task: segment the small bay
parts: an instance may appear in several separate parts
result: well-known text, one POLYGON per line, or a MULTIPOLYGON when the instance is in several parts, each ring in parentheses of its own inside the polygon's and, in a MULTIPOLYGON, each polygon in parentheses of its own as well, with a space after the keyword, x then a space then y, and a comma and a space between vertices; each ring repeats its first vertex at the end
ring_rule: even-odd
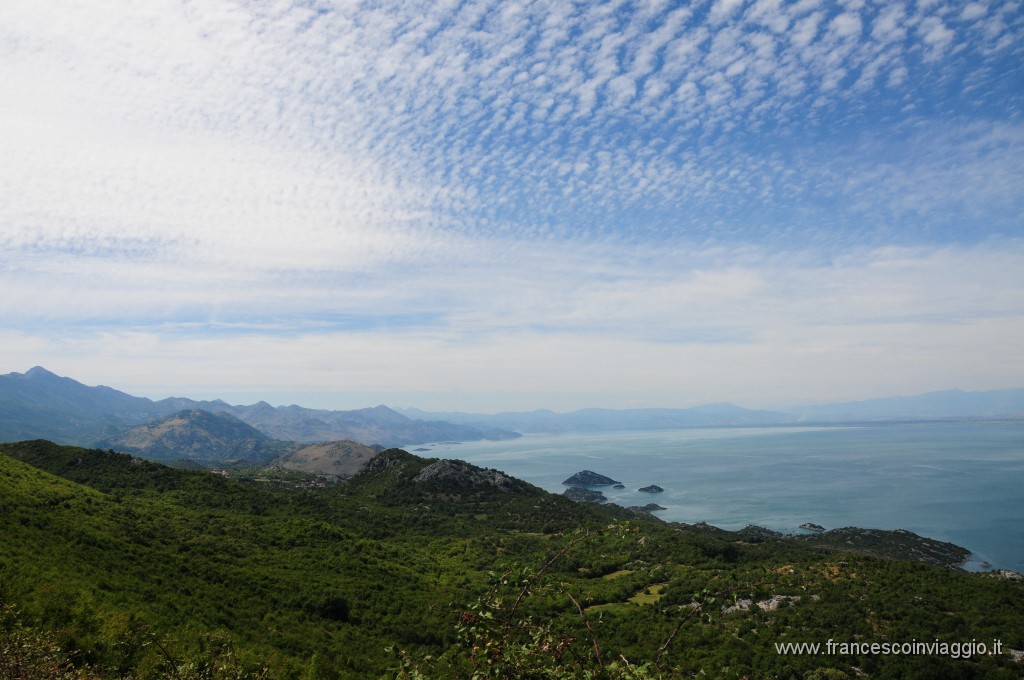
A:
POLYGON ((701 522, 733 530, 751 523, 787 533, 801 533, 800 525, 810 521, 828 529, 847 526, 906 530, 967 547, 974 553, 966 569, 981 569, 982 562, 1024 573, 1024 421, 946 422, 835 427, 720 428, 630 432, 532 434, 511 441, 434 444, 424 456, 462 459, 477 465, 497 468, 557 494, 565 490, 562 481, 580 470, 588 469, 623 482, 625 489, 599 488, 611 502, 626 506, 655 502, 667 509, 656 514, 666 521, 701 522), (655 483, 665 492, 651 495, 637 490, 655 483))

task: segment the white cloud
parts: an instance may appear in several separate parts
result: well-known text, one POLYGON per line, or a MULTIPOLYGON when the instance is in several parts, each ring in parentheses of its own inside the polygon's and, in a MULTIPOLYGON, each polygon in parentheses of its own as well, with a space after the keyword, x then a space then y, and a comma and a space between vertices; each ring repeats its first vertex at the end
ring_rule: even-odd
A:
POLYGON ((904 6, 898 4, 891 4, 883 8, 872 24, 871 34, 874 39, 883 43, 892 43, 905 40, 907 33, 904 23, 906 19, 904 6))
POLYGON ((823 17, 822 13, 816 12, 800 20, 792 34, 792 40, 797 47, 805 47, 813 41, 818 33, 820 23, 823 17))
POLYGON ((959 17, 961 21, 969 22, 985 16, 988 12, 987 6, 981 3, 973 2, 964 7, 959 17))
POLYGON ((924 43, 927 47, 925 55, 926 61, 936 61, 940 59, 954 39, 955 33, 946 26, 940 18, 932 16, 925 18, 918 29, 924 43))
POLYGON ((627 105, 633 100, 636 95, 637 88, 634 80, 626 76, 618 76, 610 81, 607 86, 612 100, 611 105, 617 107, 622 107, 627 105))
POLYGON ((716 0, 710 11, 709 18, 712 23, 720 23, 730 18, 737 10, 743 6, 745 0, 716 0))
MULTIPOLYGON (((848 281, 838 272, 800 264, 788 272, 772 255, 815 243, 825 257, 886 244, 949 239, 948 233, 970 234, 969 242, 1020 231, 1019 94, 1008 90, 1020 15, 1008 7, 718 0, 705 15, 665 4, 369 3, 322 7, 166 0, 127 6, 114 2, 64 2, 61 7, 16 0, 0 7, 0 310, 18 359, 75 356, 117 370, 112 357, 136 341, 138 357, 125 364, 135 369, 161 358, 152 375, 186 356, 212 378, 242 380, 259 350, 275 357, 293 337, 309 354, 281 363, 315 382, 317 358, 366 378, 382 370, 379 380, 398 390, 384 355, 434 356, 453 364, 465 349, 480 365, 495 361, 495 383, 514 390, 576 376, 587 389, 608 389, 631 374, 613 370, 602 380, 586 376, 603 350, 690 364, 694 359, 732 361, 739 365, 782 350, 767 339, 785 337, 810 353, 837 344, 810 311, 819 305, 853 315, 863 338, 894 333, 888 321, 908 301, 936 318, 961 316, 962 300, 952 292, 930 307, 927 290, 905 282, 903 298, 882 291, 859 299, 851 291, 857 276, 877 276, 877 268, 853 267, 848 281), (521 345, 537 370, 518 374, 501 364, 501 354, 521 345), (947 81, 970 65, 963 98, 947 100, 947 81), (241 337, 252 349, 227 360, 229 346, 241 337), (831 286, 840 304, 806 292, 831 286), (736 254, 757 243, 752 263, 736 254), (988 117, 972 124, 969 103, 988 117), (415 327, 415 342, 394 328, 415 327)), ((422 390, 444 372, 398 363, 422 390)), ((1011 296, 999 315, 986 312, 985 322, 1007 331, 1011 296)), ((636 376, 657 373, 638 358, 630 365, 636 376)), ((472 383, 470 372, 450 374, 459 390, 472 383)), ((908 325, 905 346, 920 336, 917 322, 908 325)))
POLYGON ((860 36, 863 26, 859 15, 851 12, 847 12, 836 17, 830 22, 830 30, 841 39, 856 38, 860 36))

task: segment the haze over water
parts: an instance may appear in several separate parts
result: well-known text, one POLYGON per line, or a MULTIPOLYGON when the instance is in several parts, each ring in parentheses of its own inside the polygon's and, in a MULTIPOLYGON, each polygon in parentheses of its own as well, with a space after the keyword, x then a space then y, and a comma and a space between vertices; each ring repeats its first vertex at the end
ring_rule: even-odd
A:
POLYGON ((656 514, 666 521, 705 522, 733 531, 751 523, 784 532, 800 532, 799 525, 811 521, 829 529, 847 526, 887 529, 903 528, 931 538, 953 542, 974 551, 967 568, 977 569, 982 561, 998 567, 1024 572, 1024 422, 939 423, 817 428, 743 428, 543 435, 528 435, 513 441, 435 445, 421 455, 463 459, 481 466, 497 468, 557 494, 565 490, 562 480, 585 468, 621 481, 626 489, 600 488, 611 501, 626 506, 655 502, 667 509, 656 514), (638 488, 655 483, 666 490, 660 494, 639 493, 638 488))

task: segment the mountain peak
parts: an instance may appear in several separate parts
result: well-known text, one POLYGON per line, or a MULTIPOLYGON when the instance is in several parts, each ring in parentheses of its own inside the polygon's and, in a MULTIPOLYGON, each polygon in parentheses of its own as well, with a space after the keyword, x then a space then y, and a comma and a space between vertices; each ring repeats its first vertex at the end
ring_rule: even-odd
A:
POLYGON ((60 377, 44 368, 41 366, 35 366, 28 370, 24 375, 24 377, 34 379, 55 379, 60 377))

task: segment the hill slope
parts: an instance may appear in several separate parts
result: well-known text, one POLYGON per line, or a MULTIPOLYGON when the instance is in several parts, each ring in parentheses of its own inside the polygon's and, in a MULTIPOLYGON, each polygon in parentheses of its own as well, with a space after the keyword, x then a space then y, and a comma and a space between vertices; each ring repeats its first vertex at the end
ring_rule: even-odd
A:
POLYGON ((178 412, 152 422, 134 427, 122 435, 99 442, 96 446, 130 453, 149 460, 171 462, 186 460, 207 465, 257 465, 283 468, 314 474, 346 477, 354 474, 381 449, 349 441, 306 443, 274 440, 246 423, 225 412, 211 413, 198 408, 178 412))
POLYGON ((368 461, 381 451, 381 447, 372 447, 350 441, 336 441, 310 444, 293 444, 288 451, 269 461, 268 465, 312 474, 342 477, 349 477, 360 471, 368 461))
POLYGON ((212 413, 199 409, 190 409, 177 412, 146 424, 137 426, 120 435, 97 443, 98 447, 130 452, 150 460, 169 461, 184 459, 205 462, 234 462, 238 461, 263 462, 280 455, 289 444, 276 441, 228 413, 212 413))
MULTIPOLYGON (((453 461, 424 460, 397 450, 383 451, 347 483, 316 490, 282 490, 169 468, 125 455, 32 441, 0 446, 0 604, 0 670, 31 664, 41 651, 101 677, 246 677, 265 672, 267 678, 393 676, 401 669, 429 677, 512 676, 578 677, 586 673, 612 678, 707 676, 819 677, 1018 677, 1022 668, 1008 656, 778 654, 775 642, 839 640, 875 642, 1000 640, 1007 648, 1024 648, 1024 586, 1016 582, 916 563, 882 559, 842 547, 851 534, 837 537, 836 545, 786 540, 761 531, 727 532, 712 527, 672 525, 619 509, 583 507, 498 473, 453 461)), ((869 536, 874 547, 891 532, 869 536)))

